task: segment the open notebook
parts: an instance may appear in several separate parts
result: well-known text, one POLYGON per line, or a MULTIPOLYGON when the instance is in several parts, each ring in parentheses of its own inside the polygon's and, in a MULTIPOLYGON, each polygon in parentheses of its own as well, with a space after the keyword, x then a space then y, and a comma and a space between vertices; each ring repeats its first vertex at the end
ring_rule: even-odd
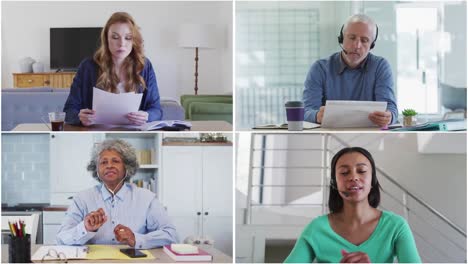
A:
MULTIPOLYGON (((252 128, 254 129, 288 129, 288 124, 286 123, 282 124, 273 124, 259 125, 252 128)), ((308 121, 303 121, 303 129, 311 129, 318 128, 322 125, 316 123, 306 122, 308 121)))
POLYGON ((64 257, 67 259, 86 259, 88 252, 89 248, 86 246, 60 246, 42 246, 35 252, 31 258, 31 260, 35 261, 48 260, 58 260, 64 257))
POLYGON ((140 130, 142 131, 157 130, 186 130, 191 128, 192 124, 191 123, 187 121, 177 120, 164 120, 160 121, 155 121, 146 123, 140 126, 130 125, 121 126, 123 127, 140 130))

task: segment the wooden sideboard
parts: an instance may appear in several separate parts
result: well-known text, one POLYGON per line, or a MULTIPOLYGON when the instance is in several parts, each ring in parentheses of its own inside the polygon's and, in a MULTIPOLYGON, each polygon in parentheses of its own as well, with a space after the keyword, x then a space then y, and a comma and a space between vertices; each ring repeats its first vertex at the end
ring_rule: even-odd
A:
POLYGON ((42 73, 13 73, 14 85, 15 88, 20 88, 41 87, 64 88, 70 88, 74 77, 76 73, 74 72, 61 72, 57 73, 53 72, 46 72, 42 73))

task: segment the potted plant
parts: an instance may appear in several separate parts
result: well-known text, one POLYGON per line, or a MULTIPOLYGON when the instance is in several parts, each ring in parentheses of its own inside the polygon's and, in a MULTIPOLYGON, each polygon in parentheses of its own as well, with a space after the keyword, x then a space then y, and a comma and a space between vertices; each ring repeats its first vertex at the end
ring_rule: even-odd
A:
POLYGON ((403 117, 403 126, 407 127, 408 126, 412 126, 416 124, 416 118, 417 112, 413 109, 405 109, 402 111, 403 117))

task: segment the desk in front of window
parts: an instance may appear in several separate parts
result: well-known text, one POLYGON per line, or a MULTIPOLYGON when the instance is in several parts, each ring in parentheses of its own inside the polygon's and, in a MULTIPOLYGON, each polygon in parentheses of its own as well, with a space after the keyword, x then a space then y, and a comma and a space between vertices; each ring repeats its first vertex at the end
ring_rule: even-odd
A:
MULTIPOLYGON (((92 260, 68 260, 68 263, 80 262, 85 263, 114 263, 123 262, 127 263, 131 262, 146 263, 171 263, 176 262, 171 258, 164 252, 162 248, 156 248, 149 250, 156 259, 150 259, 144 260, 136 258, 129 260, 92 260)), ((232 258, 226 255, 220 251, 210 246, 198 246, 213 256, 213 263, 232 263, 232 258)), ((2 263, 8 263, 9 258, 8 245, 2 243, 2 263)), ((31 257, 34 253, 41 245, 35 244, 31 244, 31 257)), ((128 248, 128 246, 122 245, 112 245, 118 248, 128 248)), ((50 262, 58 263, 58 261, 54 261, 43 261, 45 262, 52 263, 50 262)))

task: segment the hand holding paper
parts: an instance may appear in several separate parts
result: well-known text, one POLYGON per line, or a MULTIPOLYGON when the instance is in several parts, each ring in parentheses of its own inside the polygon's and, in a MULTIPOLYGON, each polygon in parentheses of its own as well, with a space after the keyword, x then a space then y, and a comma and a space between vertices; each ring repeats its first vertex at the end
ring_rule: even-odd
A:
POLYGON ((145 124, 148 120, 148 113, 144 111, 137 111, 139 112, 134 112, 127 114, 127 118, 129 119, 131 123, 137 125, 141 125, 145 124))
POLYGON ((78 115, 79 118, 81 122, 84 126, 89 126, 93 124, 95 119, 95 111, 90 109, 81 109, 78 115))
POLYGON ((132 123, 127 116, 129 113, 133 113, 137 112, 142 99, 142 94, 128 93, 115 94, 104 91, 98 88, 94 87, 93 90, 93 109, 95 112, 95 118, 94 123, 97 124, 124 125, 132 124, 132 123))
POLYGON ((392 116, 391 112, 387 111, 383 112, 379 111, 372 112, 374 113, 369 114, 369 118, 372 122, 380 127, 384 127, 388 125, 391 121, 392 120, 392 116))
POLYGON ((316 122, 320 124, 322 121, 325 109, 324 105, 323 107, 322 105, 317 113, 316 120, 316 122))
POLYGON ((370 119, 369 120, 369 115, 375 112, 386 112, 387 102, 365 101, 336 101, 328 100, 326 104, 322 122, 322 127, 327 128, 341 128, 364 127, 375 127, 375 123, 370 119))

